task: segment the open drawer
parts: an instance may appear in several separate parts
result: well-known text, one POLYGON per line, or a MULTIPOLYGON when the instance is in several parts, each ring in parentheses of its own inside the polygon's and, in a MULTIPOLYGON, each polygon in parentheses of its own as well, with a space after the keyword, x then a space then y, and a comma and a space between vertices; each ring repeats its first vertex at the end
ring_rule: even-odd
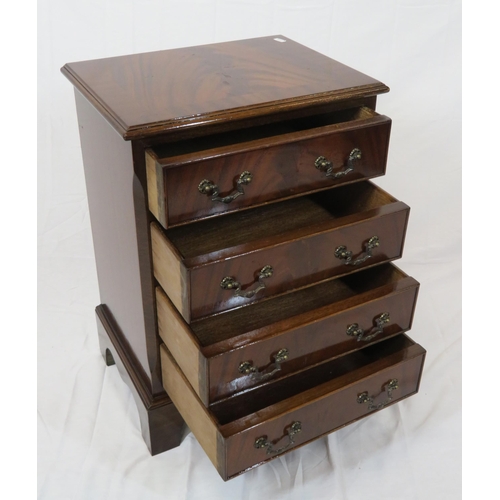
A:
POLYGON ((152 223, 151 232, 154 274, 156 279, 187 322, 209 315, 253 303, 262 299, 398 258, 402 255, 405 234, 410 208, 367 180, 346 186, 245 211, 164 231, 157 223, 152 223))
POLYGON ((212 136, 156 146, 146 151, 147 176, 149 208, 163 227, 167 228, 201 219, 344 184, 383 175, 386 167, 391 120, 366 107, 350 109, 234 131, 212 136))
POLYGON ((383 264, 369 269, 241 308, 205 318, 186 324, 163 291, 157 287, 156 294, 159 335, 177 362, 196 393, 205 406, 248 388, 272 382, 291 373, 406 331, 410 330, 419 287, 419 283, 391 264, 383 264))
POLYGON ((165 388, 180 413, 224 480, 229 479, 249 469, 357 420, 413 394, 418 391, 425 355, 424 349, 403 334, 308 369, 274 383, 272 388, 257 388, 212 405, 207 409, 201 402, 164 345, 161 346, 163 382, 165 388))

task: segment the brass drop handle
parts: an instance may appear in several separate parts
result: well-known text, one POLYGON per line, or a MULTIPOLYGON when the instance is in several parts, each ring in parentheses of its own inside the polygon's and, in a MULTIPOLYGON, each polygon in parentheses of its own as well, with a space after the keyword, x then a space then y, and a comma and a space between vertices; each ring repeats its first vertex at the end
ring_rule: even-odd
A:
POLYGON ((392 401, 392 392, 398 388, 398 379, 392 379, 384 385, 382 392, 387 392, 387 399, 379 404, 374 404, 375 396, 369 396, 368 392, 364 392, 358 395, 357 400, 358 404, 368 404, 368 411, 381 409, 392 401))
POLYGON ((241 363, 238 368, 239 372, 245 375, 252 375, 253 378, 259 381, 262 381, 272 377, 275 374, 281 370, 281 363, 287 360, 289 355, 288 349, 284 348, 276 353, 273 357, 273 363, 261 370, 254 366, 251 361, 245 361, 241 363))
POLYGON ((334 254, 337 259, 345 260, 344 265, 358 265, 364 262, 373 256, 373 250, 379 246, 380 242, 379 238, 375 235, 370 238, 364 245, 365 248, 364 253, 365 255, 360 254, 354 261, 353 258, 353 252, 347 249, 346 246, 340 245, 342 246, 337 247, 334 254))
POLYGON ((390 315, 387 311, 375 318, 374 322, 375 324, 370 330, 366 332, 360 328, 358 323, 351 324, 347 327, 346 334, 349 336, 353 336, 357 338, 357 341, 370 341, 378 335, 383 332, 383 327, 390 322, 390 315))
POLYGON ((226 277, 221 281, 220 286, 225 290, 233 290, 233 295, 246 298, 250 298, 257 294, 261 290, 265 288, 265 284, 263 280, 271 277, 274 272, 272 266, 268 265, 261 269, 259 274, 256 288, 246 291, 241 290, 241 283, 232 277, 226 277))
POLYGON ((287 449, 292 445, 295 444, 295 435, 301 432, 302 426, 300 421, 294 421, 288 428, 283 436, 278 439, 273 441, 269 441, 267 435, 261 437, 257 439, 254 444, 255 448, 259 449, 266 448, 266 454, 277 454, 281 453, 287 449), (273 446, 283 439, 283 438, 288 437, 288 443, 282 447, 277 449, 273 449, 273 446))
POLYGON ((322 171, 326 171, 325 176, 336 179, 348 174, 354 170, 355 162, 361 159, 362 153, 360 149, 354 148, 350 153, 347 160, 347 166, 342 170, 335 172, 333 171, 334 169, 333 163, 323 156, 319 156, 315 161, 315 165, 317 169, 322 171))
POLYGON ((198 187, 199 192, 206 195, 211 196, 212 202, 220 202, 228 204, 245 193, 243 187, 251 183, 253 176, 249 171, 243 171, 239 177, 236 183, 235 191, 231 194, 226 196, 219 196, 220 192, 218 185, 209 180, 205 179, 201 181, 198 187))

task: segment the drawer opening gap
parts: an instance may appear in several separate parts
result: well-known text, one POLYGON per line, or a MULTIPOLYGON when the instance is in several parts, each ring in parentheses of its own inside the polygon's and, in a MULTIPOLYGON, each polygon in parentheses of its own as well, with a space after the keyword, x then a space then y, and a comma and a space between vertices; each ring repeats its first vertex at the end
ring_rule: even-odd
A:
POLYGON ((322 283, 256 303, 242 308, 231 310, 197 320, 191 323, 190 327, 200 343, 204 347, 231 339, 267 326, 279 321, 311 311, 318 308, 335 304, 340 308, 342 302, 362 293, 368 292, 382 286, 393 284, 407 276, 392 264, 384 264, 336 279, 327 281, 322 283))
POLYGON ((218 148, 272 137, 289 133, 299 132, 332 125, 358 121, 379 115, 368 107, 359 107, 347 109, 295 119, 285 120, 281 122, 251 127, 243 129, 176 142, 154 146, 152 150, 161 163, 168 163, 168 159, 179 156, 218 148))
POLYGON ((261 239, 281 238, 285 239, 294 235, 290 233, 327 224, 341 218, 379 208, 397 201, 397 200, 368 181, 364 181, 309 195, 226 215, 222 217, 200 221, 193 225, 182 226, 166 230, 165 234, 171 241, 184 258, 192 258, 261 239))
MULTIPOLYGON (((356 375, 359 380, 369 373, 368 365, 382 361, 389 356, 401 354, 401 362, 405 357, 408 348, 415 344, 410 338, 404 335, 399 335, 383 342, 375 344, 333 360, 328 361, 275 382, 252 389, 210 405, 210 410, 221 426, 257 412, 267 407, 325 383, 331 383, 338 378, 338 390, 346 383, 343 377, 349 374, 356 375)), ((329 391, 335 390, 335 387, 330 386, 329 391)))

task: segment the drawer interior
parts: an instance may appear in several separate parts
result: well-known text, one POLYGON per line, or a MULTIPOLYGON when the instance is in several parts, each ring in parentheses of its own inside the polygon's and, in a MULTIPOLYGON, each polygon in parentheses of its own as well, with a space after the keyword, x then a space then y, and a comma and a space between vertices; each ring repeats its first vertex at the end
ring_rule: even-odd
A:
POLYGON ((368 181, 364 181, 309 195, 263 206, 257 207, 252 210, 238 212, 214 219, 201 221, 194 225, 188 225, 170 229, 164 232, 184 258, 191 258, 239 245, 252 241, 288 234, 355 214, 379 208, 397 201, 392 196, 368 181))
POLYGON ((325 126, 358 121, 378 116, 377 112, 365 107, 340 110, 333 112, 309 116, 298 119, 285 120, 281 122, 252 127, 203 137, 194 139, 159 145, 151 148, 160 162, 179 156, 214 149, 290 133, 304 131, 325 126))
POLYGON ((393 284, 408 276, 392 264, 383 264, 378 266, 336 279, 255 303, 251 305, 193 321, 190 326, 202 347, 206 347, 264 327, 284 319, 337 303, 341 302, 355 296, 383 286, 393 284))
POLYGON ((378 364, 377 369, 383 369, 386 358, 392 357, 390 363, 395 364, 394 355, 401 354, 400 361, 404 360, 408 348, 415 344, 407 335, 399 335, 392 338, 308 369, 279 380, 272 384, 272 389, 268 386, 263 386, 240 393, 227 399, 211 404, 210 410, 221 426, 255 413, 267 407, 293 397, 318 386, 328 383, 327 391, 333 391, 342 387, 346 383, 345 376, 350 374, 352 383, 370 374, 369 365, 378 364))

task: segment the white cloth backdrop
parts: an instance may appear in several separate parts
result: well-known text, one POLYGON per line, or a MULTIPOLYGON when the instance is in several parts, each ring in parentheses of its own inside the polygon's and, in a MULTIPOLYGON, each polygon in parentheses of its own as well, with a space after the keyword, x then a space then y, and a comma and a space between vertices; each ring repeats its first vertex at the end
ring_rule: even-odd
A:
POLYGON ((461 162, 461 6, 458 0, 129 0, 39 0, 39 215, 38 454, 39 499, 46 500, 81 499, 156 499, 319 499, 356 500, 364 498, 446 500, 460 498, 461 450, 461 162), (67 62, 277 34, 282 34, 386 83, 392 91, 378 98, 378 110, 394 119, 386 177, 374 181, 412 207, 404 255, 397 264, 422 284, 411 336, 429 351, 419 394, 224 484, 192 434, 187 432, 180 447, 152 458, 141 438, 137 411, 128 388, 122 382, 115 367, 106 368, 98 350, 94 310, 99 298, 72 85, 58 71, 67 62))

